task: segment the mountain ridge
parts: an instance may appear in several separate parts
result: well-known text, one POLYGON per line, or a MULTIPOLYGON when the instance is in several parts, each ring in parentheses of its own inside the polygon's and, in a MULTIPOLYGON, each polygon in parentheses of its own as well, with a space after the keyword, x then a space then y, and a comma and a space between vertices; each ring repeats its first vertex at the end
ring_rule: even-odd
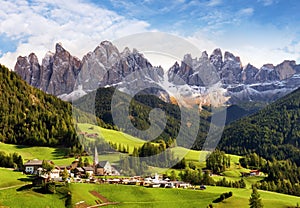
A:
MULTIPOLYGON (((177 62, 168 70, 153 66, 144 56, 135 49, 126 48, 121 52, 110 41, 103 41, 96 47, 94 51, 87 53, 81 60, 73 56, 58 43, 54 53, 48 52, 40 64, 34 52, 27 56, 19 56, 14 69, 19 75, 31 85, 65 100, 72 100, 77 92, 77 97, 83 96, 88 92, 97 89, 98 87, 117 86, 125 92, 130 94, 144 87, 161 88, 164 90, 156 91, 150 90, 150 94, 155 94, 166 100, 171 100, 164 91, 182 95, 186 100, 197 98, 199 104, 208 97, 210 88, 215 84, 220 83, 216 86, 221 90, 218 96, 223 98, 218 101, 217 105, 230 104, 238 104, 247 101, 271 102, 283 96, 296 89, 300 84, 300 65, 297 65, 295 61, 286 60, 275 66, 271 64, 265 64, 260 69, 250 64, 243 66, 239 57, 227 51, 223 54, 220 48, 215 49, 210 56, 204 51, 200 58, 192 58, 191 54, 186 54, 180 64, 177 62)), ((205 102, 209 104, 213 101, 205 102)))

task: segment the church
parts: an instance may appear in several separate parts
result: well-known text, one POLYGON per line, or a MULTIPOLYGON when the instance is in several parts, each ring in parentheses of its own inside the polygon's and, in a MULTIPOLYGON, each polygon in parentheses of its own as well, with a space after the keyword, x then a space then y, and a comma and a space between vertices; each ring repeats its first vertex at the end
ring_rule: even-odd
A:
POLYGON ((98 153, 96 145, 95 147, 94 156, 93 160, 94 174, 100 176, 106 175, 115 176, 120 175, 119 171, 113 166, 111 165, 109 161, 98 161, 98 153))

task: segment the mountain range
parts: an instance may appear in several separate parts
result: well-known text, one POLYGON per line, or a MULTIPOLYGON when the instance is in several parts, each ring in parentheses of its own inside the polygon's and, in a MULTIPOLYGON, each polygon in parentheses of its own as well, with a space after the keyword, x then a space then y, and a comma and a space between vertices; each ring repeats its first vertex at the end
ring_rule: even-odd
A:
POLYGON ((297 89, 300 83, 300 66, 294 61, 285 60, 280 65, 266 64, 259 68, 249 64, 243 66, 239 57, 227 51, 223 54, 220 49, 215 49, 210 56, 205 50, 199 58, 193 58, 190 54, 186 54, 180 63, 176 62, 170 69, 166 70, 159 66, 154 66, 136 49, 131 50, 126 47, 121 53, 118 48, 108 41, 103 41, 96 47, 94 51, 87 53, 81 60, 76 57, 71 55, 60 43, 56 44, 55 53, 49 52, 47 53, 40 64, 36 55, 32 53, 28 56, 19 56, 16 63, 14 70, 19 75, 31 85, 48 93, 59 97, 65 100, 69 100, 80 97, 100 87, 114 86, 129 94, 133 94, 140 89, 150 88, 149 93, 157 95, 164 100, 168 101, 172 100, 170 96, 166 91, 175 94, 180 94, 182 99, 200 103, 206 103, 211 104, 212 102, 208 97, 212 90, 217 93, 215 105, 230 104, 236 104, 253 101, 271 102, 297 89))

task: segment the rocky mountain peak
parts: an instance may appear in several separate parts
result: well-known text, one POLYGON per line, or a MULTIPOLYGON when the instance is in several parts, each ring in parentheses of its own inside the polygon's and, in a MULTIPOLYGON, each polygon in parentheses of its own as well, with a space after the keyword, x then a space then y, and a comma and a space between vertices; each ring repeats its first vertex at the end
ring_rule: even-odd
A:
POLYGON ((200 59, 208 59, 208 55, 206 51, 203 51, 201 56, 200 59))
POLYGON ((294 61, 290 61, 286 60, 284 61, 280 64, 275 67, 275 69, 279 76, 279 79, 282 80, 287 79, 294 75, 296 72, 295 68, 294 68, 296 64, 296 62, 294 61))
MULTIPOLYGON (((295 61, 285 61, 278 65, 266 64, 259 69, 250 64, 243 67, 240 58, 232 53, 227 51, 223 55, 221 49, 215 49, 210 56, 205 51, 200 54, 200 58, 193 58, 191 54, 185 54, 181 62, 175 62, 173 66, 168 70, 167 75, 168 80, 164 80, 164 70, 160 67, 153 67, 151 63, 138 50, 126 48, 121 52, 110 41, 103 41, 96 47, 94 51, 88 53, 83 57, 82 61, 72 55, 59 43, 56 44, 54 53, 48 52, 43 59, 40 66, 36 54, 32 53, 27 57, 18 57, 15 67, 15 71, 25 80, 30 84, 48 93, 66 98, 64 95, 71 94, 78 89, 82 91, 81 95, 102 86, 118 86, 125 92, 130 93, 130 89, 140 89, 144 86, 150 86, 154 83, 160 83, 164 85, 168 82, 168 86, 177 86, 175 88, 180 90, 183 87, 190 87, 189 94, 198 97, 209 88, 216 84, 222 88, 222 92, 226 92, 225 96, 230 97, 229 102, 235 103, 240 101, 251 100, 271 100, 284 95, 300 85, 300 65, 297 65, 295 61)), ((163 95, 159 91, 151 91, 149 92, 158 95, 163 95)))
POLYGON ((38 59, 36 55, 37 54, 31 53, 30 54, 28 57, 30 65, 31 64, 39 63, 38 60, 38 59))
POLYGON ((234 56, 231 52, 225 51, 224 58, 224 62, 236 62, 240 64, 241 66, 241 62, 239 57, 238 56, 234 56))
POLYGON ((125 57, 130 55, 131 53, 130 49, 127 47, 125 47, 121 54, 122 57, 125 57))
POLYGON ((218 48, 214 50, 211 55, 209 59, 210 59, 210 61, 215 67, 217 71, 220 71, 222 67, 223 63, 223 56, 220 48, 218 48))
POLYGON ((272 64, 265 64, 261 67, 263 68, 274 69, 276 67, 272 64))
POLYGON ((55 48, 55 54, 62 54, 67 52, 68 54, 69 52, 66 51, 63 46, 62 43, 56 43, 55 48))

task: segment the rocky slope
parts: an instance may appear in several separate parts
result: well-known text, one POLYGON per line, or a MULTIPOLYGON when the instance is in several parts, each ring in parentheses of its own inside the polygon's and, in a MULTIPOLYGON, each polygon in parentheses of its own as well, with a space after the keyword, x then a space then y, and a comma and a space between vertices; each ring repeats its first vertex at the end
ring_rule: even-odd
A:
POLYGON ((192 59, 190 55, 186 55, 180 64, 176 63, 172 66, 168 72, 168 78, 170 82, 180 86, 184 83, 180 83, 174 78, 175 74, 178 77, 194 89, 200 88, 206 86, 211 83, 216 83, 214 72, 219 78, 220 87, 226 90, 224 95, 229 98, 228 103, 238 103, 248 101, 264 101, 269 102, 277 99, 298 88, 300 84, 300 65, 298 65, 293 61, 284 61, 280 64, 276 66, 269 64, 265 64, 259 69, 249 64, 243 67, 239 57, 235 56, 229 52, 224 52, 224 58, 220 49, 215 49, 209 58, 205 51, 200 59, 192 59))
POLYGON ((174 94, 179 93, 185 99, 192 103, 213 103, 209 98, 209 94, 213 91, 217 106, 225 102, 234 103, 234 104, 247 101, 260 101, 269 102, 281 97, 298 88, 300 81, 300 66, 293 61, 285 61, 278 65, 266 64, 259 69, 250 64, 243 67, 240 58, 227 51, 223 54, 220 49, 215 49, 210 56, 204 51, 200 58, 192 58, 190 54, 185 55, 181 63, 176 62, 165 74, 161 67, 155 67, 140 53, 135 48, 131 51, 126 47, 121 53, 110 41, 103 41, 95 50, 86 54, 81 61, 63 48, 61 44, 56 44, 56 52, 48 52, 40 64, 35 54, 31 53, 28 57, 19 56, 14 71, 30 84, 46 92, 60 97, 66 100, 76 97, 79 97, 99 87, 108 86, 117 86, 124 92, 135 94, 138 91, 145 88, 150 93, 158 95, 166 100, 170 99, 165 91, 169 91, 174 94), (160 88, 164 90, 156 90, 160 88))
POLYGON ((135 49, 132 52, 126 47, 122 53, 111 43, 107 41, 103 41, 93 52, 90 52, 83 57, 82 61, 72 55, 63 48, 61 44, 56 44, 56 53, 48 52, 42 61, 41 66, 35 54, 31 53, 28 57, 18 57, 14 70, 18 74, 31 85, 53 95, 59 96, 67 100, 73 96, 81 96, 88 92, 96 89, 99 87, 117 85, 121 88, 126 89, 129 84, 136 87, 141 86, 146 86, 145 79, 146 78, 151 82, 157 82, 162 79, 163 73, 163 69, 159 67, 153 67, 147 59, 135 49), (125 76, 128 80, 124 80, 125 76))

